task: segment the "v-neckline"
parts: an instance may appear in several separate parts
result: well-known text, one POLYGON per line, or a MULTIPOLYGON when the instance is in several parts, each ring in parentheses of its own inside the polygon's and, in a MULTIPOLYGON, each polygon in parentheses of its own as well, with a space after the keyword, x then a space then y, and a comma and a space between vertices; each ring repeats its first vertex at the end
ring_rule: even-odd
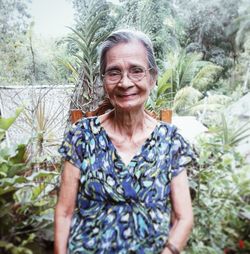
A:
POLYGON ((145 140, 137 151, 132 157, 130 161, 126 164, 123 159, 115 145, 113 143, 107 132, 103 126, 102 126, 98 116, 97 117, 97 123, 99 126, 101 131, 103 132, 107 139, 115 154, 115 155, 120 162, 122 163, 125 168, 129 168, 130 164, 143 152, 145 146, 150 142, 153 137, 155 133, 158 128, 160 122, 157 122, 154 128, 150 134, 145 140))

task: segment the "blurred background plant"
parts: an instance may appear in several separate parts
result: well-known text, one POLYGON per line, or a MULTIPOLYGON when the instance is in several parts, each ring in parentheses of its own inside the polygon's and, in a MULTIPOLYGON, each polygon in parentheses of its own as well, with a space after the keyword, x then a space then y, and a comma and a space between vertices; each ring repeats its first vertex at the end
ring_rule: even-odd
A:
POLYGON ((51 163, 57 159, 57 149, 61 142, 63 134, 62 126, 65 126, 68 119, 62 117, 63 112, 63 107, 59 104, 55 107, 55 102, 51 102, 46 96, 46 92, 44 93, 33 93, 32 107, 25 106, 23 112, 20 118, 20 122, 17 127, 24 132, 30 138, 28 142, 27 148, 28 154, 28 160, 31 161, 33 166, 36 167, 46 168, 48 167, 47 163, 51 163))
POLYGON ((200 137, 196 144, 196 148, 199 155, 196 169, 190 169, 190 180, 193 196, 193 204, 195 220, 195 226, 191 237, 188 244, 188 247, 184 253, 215 253, 249 253, 250 249, 250 232, 249 228, 250 218, 250 207, 249 203, 250 191, 250 167, 240 153, 236 151, 236 146, 244 139, 250 135, 250 122, 238 128, 228 126, 225 117, 222 116, 220 125, 215 125, 211 126, 208 133, 200 137))
POLYGON ((72 96, 70 109, 79 109, 84 112, 94 110, 97 106, 99 101, 103 99, 104 92, 100 83, 99 77, 98 54, 98 47, 100 44, 114 28, 114 24, 112 22, 112 18, 109 13, 110 11, 109 5, 105 1, 99 0, 86 1, 84 0, 80 1, 74 0, 73 3, 78 13, 82 13, 77 18, 77 23, 76 28, 68 28, 72 31, 72 35, 68 36, 66 40, 68 42, 69 52, 73 57, 72 61, 65 59, 61 59, 61 63, 69 70, 71 71, 76 83, 75 89, 72 96))
MULTIPOLYGON (((53 210, 56 200, 56 195, 52 193, 56 188, 58 184, 58 178, 59 174, 58 170, 54 171, 50 171, 42 169, 37 172, 31 170, 31 164, 28 160, 27 144, 7 145, 5 141, 6 133, 16 119, 20 114, 22 110, 17 110, 14 117, 6 118, 0 117, 0 175, 0 222, 1 226, 0 231, 0 249, 1 253, 24 253, 28 254, 32 253, 32 243, 37 240, 41 246, 43 242, 49 243, 53 237, 52 233, 53 227, 53 210)), ((39 253, 39 247, 35 247, 36 251, 35 253, 39 253)))

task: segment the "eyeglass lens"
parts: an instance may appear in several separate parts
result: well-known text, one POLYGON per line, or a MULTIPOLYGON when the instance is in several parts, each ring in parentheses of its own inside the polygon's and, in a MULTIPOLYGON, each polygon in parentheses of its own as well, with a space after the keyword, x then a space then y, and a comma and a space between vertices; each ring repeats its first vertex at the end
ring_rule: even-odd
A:
MULTIPOLYGON (((127 74, 127 76, 130 80, 135 81, 139 81, 145 77, 146 71, 144 68, 140 67, 132 67, 134 68, 130 68, 127 74)), ((117 70, 109 70, 111 71, 107 71, 104 75, 106 83, 107 82, 111 83, 115 83, 119 82, 122 78, 124 74, 121 71, 117 70)))

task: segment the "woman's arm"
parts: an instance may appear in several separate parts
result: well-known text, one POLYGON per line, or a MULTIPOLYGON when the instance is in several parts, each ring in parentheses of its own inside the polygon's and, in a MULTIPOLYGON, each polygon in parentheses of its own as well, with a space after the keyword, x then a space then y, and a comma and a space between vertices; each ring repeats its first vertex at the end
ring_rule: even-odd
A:
MULTIPOLYGON (((174 177, 171 183, 171 193, 172 207, 175 217, 174 222, 169 234, 168 242, 175 246, 180 252, 183 249, 187 241, 193 225, 193 217, 191 200, 189 188, 187 174, 185 169, 178 176, 174 177)), ((168 254, 172 253, 169 248, 165 248, 161 254, 168 254)))
POLYGON ((78 190, 79 184, 80 174, 80 170, 69 162, 65 162, 63 171, 59 197, 55 210, 55 226, 54 224, 55 237, 54 254, 67 254, 67 245, 70 228, 71 220, 75 208, 76 202, 76 198, 78 190))

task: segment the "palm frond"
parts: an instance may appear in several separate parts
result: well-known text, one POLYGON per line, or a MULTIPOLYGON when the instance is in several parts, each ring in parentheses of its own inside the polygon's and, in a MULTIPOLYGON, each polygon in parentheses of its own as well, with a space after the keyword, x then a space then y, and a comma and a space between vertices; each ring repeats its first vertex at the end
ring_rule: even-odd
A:
POLYGON ((213 84, 215 80, 216 80, 223 70, 223 67, 210 63, 201 68, 192 81, 191 85, 201 91, 207 90, 209 86, 213 84))
POLYGON ((223 113, 221 116, 222 124, 220 131, 219 129, 219 134, 220 132, 222 133, 222 137, 223 145, 225 149, 229 149, 231 147, 237 146, 238 144, 247 138, 250 137, 250 121, 248 121, 240 126, 236 127, 233 127, 229 128, 225 117, 223 113))
POLYGON ((57 58, 57 60, 58 62, 72 73, 72 77, 73 77, 75 81, 77 81, 79 77, 79 73, 77 69, 76 70, 75 66, 71 65, 73 64, 71 63, 67 60, 62 58, 57 58))
POLYGON ((194 105, 199 101, 202 96, 202 94, 196 89, 190 86, 186 86, 178 91, 174 97, 173 110, 179 114, 182 114, 186 112, 186 110, 194 105))

